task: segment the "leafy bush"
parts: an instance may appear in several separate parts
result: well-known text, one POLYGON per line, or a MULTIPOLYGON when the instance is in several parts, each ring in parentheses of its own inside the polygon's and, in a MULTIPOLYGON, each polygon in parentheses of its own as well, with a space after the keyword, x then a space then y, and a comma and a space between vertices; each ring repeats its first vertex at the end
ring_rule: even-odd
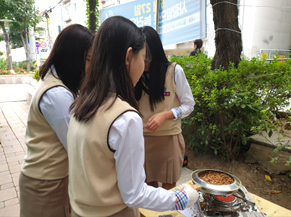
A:
MULTIPOLYGON (((13 62, 13 68, 20 68, 25 69, 27 68, 27 64, 26 59, 25 61, 17 62, 13 62)), ((30 62, 30 71, 34 71, 36 68, 32 62, 31 60, 30 62)))
POLYGON ((273 62, 269 63, 254 58, 250 60, 243 58, 236 69, 232 63, 227 71, 222 69, 216 70, 211 70, 212 59, 206 58, 203 54, 196 57, 181 57, 173 56, 170 61, 177 62, 183 68, 191 88, 195 102, 194 110, 190 116, 182 121, 183 132, 186 133, 190 147, 195 150, 202 150, 207 151, 213 149, 215 154, 219 154, 230 161, 238 157, 250 140, 249 136, 265 130, 271 133, 270 129, 276 128, 276 115, 281 108, 289 104, 291 85, 291 60, 282 63, 275 59, 273 62))
POLYGON ((40 69, 35 69, 34 72, 34 76, 33 74, 32 78, 38 81, 40 80, 40 78, 39 73, 40 69))
MULTIPOLYGON (((14 69, 17 68, 24 69, 26 70, 27 65, 26 61, 21 61, 23 62, 13 62, 12 64, 14 69)), ((7 61, 5 59, 1 59, 0 57, 0 69, 5 69, 9 68, 7 66, 7 61)), ((36 65, 35 67, 34 64, 33 65, 31 61, 30 64, 30 70, 33 71, 36 69, 36 65)))
POLYGON ((7 67, 7 61, 4 59, 0 58, 0 69, 5 70, 3 69, 7 69, 8 65, 7 67))

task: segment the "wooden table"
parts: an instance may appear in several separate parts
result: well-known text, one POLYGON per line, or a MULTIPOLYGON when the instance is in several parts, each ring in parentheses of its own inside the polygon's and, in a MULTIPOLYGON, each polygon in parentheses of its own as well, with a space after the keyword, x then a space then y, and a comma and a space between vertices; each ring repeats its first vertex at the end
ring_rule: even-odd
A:
MULTIPOLYGON (((269 217, 291 217, 291 210, 289 210, 271 202, 260 197, 249 192, 252 198, 253 198, 257 205, 261 210, 264 213, 269 217)), ((139 208, 142 217, 158 217, 161 215, 165 215, 170 214, 174 217, 185 217, 184 215, 177 211, 156 212, 150 210, 139 208)), ((193 185, 192 184, 192 181, 190 180, 184 183, 189 184, 193 185)), ((175 190, 175 189, 176 188, 172 189, 175 190)))

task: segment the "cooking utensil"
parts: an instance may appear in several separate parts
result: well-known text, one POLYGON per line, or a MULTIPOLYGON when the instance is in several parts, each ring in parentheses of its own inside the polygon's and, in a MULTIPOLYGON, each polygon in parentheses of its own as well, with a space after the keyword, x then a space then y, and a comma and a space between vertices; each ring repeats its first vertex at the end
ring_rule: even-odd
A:
POLYGON ((195 170, 192 174, 192 181, 196 184, 200 185, 202 187, 201 191, 203 191, 203 192, 215 195, 225 195, 223 196, 231 195, 237 192, 242 185, 241 181, 235 176, 226 172, 218 170, 210 169, 198 169, 200 170, 195 170), (232 184, 226 185, 217 185, 206 182, 198 177, 200 172, 204 172, 206 171, 214 171, 224 173, 230 176, 234 179, 234 182, 232 184))

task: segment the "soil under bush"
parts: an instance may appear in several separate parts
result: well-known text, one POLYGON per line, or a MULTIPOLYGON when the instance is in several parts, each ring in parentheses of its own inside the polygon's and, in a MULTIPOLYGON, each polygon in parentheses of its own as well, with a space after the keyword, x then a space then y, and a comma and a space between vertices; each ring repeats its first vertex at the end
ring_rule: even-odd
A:
POLYGON ((227 172, 236 176, 239 178, 248 191, 263 198, 283 207, 291 210, 291 178, 285 174, 279 175, 271 175, 272 181, 265 180, 265 175, 269 175, 257 164, 247 164, 242 161, 236 161, 229 163, 220 157, 215 155, 211 153, 204 154, 198 153, 186 148, 186 154, 188 157, 188 166, 187 166, 190 170, 205 169, 216 169, 227 172), (276 195, 270 192, 275 190, 276 191, 282 191, 276 195))

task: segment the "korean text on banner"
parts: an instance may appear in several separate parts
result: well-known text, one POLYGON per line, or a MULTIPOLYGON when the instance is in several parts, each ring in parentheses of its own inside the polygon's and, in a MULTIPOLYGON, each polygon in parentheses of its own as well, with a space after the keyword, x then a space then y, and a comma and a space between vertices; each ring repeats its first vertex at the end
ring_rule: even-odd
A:
MULTIPOLYGON (((159 21, 159 27, 158 31, 164 46, 167 45, 180 43, 192 40, 200 37, 200 0, 160 0, 159 21)), ((123 16, 129 19, 133 22, 139 27, 146 26, 150 26, 155 28, 156 18, 156 0, 137 0, 132 2, 131 2, 107 8, 101 10, 100 16, 102 22, 109 17, 118 15, 123 16)))

